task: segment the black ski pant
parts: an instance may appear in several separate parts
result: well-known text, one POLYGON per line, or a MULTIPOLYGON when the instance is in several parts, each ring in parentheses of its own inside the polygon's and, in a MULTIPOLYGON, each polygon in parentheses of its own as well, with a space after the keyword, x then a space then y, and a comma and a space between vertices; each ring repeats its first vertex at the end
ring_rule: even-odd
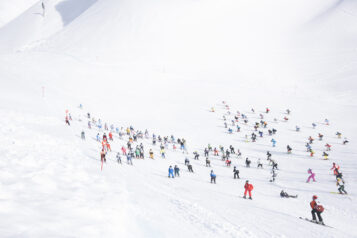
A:
POLYGON ((238 178, 239 180, 240 176, 239 178, 239 173, 238 172, 234 172, 234 179, 238 178))
POLYGON ((319 210, 314 209, 311 211, 313 220, 316 220, 316 214, 317 214, 319 221, 322 222, 323 220, 321 216, 321 212, 317 211, 319 210))
POLYGON ((214 183, 212 182, 216 183, 216 177, 211 177, 211 183, 214 183))

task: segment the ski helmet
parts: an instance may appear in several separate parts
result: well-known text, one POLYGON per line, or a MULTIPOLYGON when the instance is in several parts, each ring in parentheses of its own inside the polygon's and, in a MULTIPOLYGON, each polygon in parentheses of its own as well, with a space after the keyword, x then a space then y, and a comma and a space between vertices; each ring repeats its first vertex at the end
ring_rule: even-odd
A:
POLYGON ((249 183, 249 180, 246 180, 246 183, 249 183))
POLYGON ((312 199, 313 197, 313 201, 314 200, 318 198, 316 195, 313 195, 312 199))

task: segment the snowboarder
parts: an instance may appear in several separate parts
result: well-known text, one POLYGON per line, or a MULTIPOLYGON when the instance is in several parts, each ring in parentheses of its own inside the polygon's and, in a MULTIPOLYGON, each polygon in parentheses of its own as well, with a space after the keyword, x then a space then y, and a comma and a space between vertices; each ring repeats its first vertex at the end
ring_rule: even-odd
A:
POLYGON ((253 186, 251 183, 250 185, 248 180, 246 180, 246 182, 244 186, 245 191, 244 194, 243 198, 245 199, 248 192, 249 196, 249 199, 252 199, 251 192, 253 190, 253 186))
POLYGON ((170 179, 170 175, 173 179, 174 177, 174 171, 171 165, 170 164, 168 171, 168 176, 170 179))
POLYGON ((323 206, 317 204, 316 199, 319 198, 315 195, 311 198, 313 199, 310 203, 310 205, 312 209, 311 214, 312 212, 312 221, 318 223, 316 219, 316 214, 317 214, 319 221, 320 224, 324 225, 323 220, 321 216, 321 214, 323 211, 324 210, 323 206))
POLYGON ((310 174, 306 182, 307 183, 309 183, 312 178, 313 182, 316 182, 315 177, 315 173, 313 173, 311 169, 308 169, 308 174, 310 174))
POLYGON ((216 173, 215 175, 212 169, 211 171, 210 175, 211 181, 212 184, 214 182, 216 185, 216 173))

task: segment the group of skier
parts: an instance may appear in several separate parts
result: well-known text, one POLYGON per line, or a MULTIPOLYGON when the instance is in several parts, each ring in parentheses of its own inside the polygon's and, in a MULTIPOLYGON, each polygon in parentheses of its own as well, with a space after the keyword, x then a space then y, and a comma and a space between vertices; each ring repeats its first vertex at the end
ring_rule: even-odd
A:
MULTIPOLYGON (((128 164, 132 165, 132 158, 144 159, 144 147, 142 143, 138 144, 138 139, 151 139, 148 131, 143 132, 139 130, 135 130, 132 126, 125 128, 120 128, 104 123, 104 128, 100 119, 96 120, 87 112, 88 124, 88 129, 92 129, 93 126, 97 127, 100 132, 104 131, 102 136, 98 133, 96 139, 102 146, 100 153, 101 163, 101 169, 103 169, 103 163, 106 163, 106 154, 112 150, 109 142, 114 140, 114 133, 118 134, 118 138, 123 140, 127 136, 128 140, 126 146, 122 146, 121 153, 117 152, 116 157, 118 164, 122 163, 121 157, 125 155, 128 164)), ((242 157, 242 153, 231 145, 226 149, 222 146, 213 147, 209 144, 203 151, 206 167, 211 167, 211 160, 210 155, 212 152, 214 157, 220 156, 227 167, 231 166, 233 154, 239 159, 242 157)), ((187 154, 186 139, 177 139, 172 135, 163 137, 152 134, 152 146, 159 144, 161 157, 166 160, 166 153, 165 149, 169 149, 171 143, 173 152, 179 147, 182 152, 187 154)), ((316 214, 319 219, 319 222, 323 224, 321 214, 324 208, 316 202, 317 196, 313 195, 313 201, 310 203, 313 220, 316 221, 316 214)), ((333 163, 333 172, 336 177, 336 182, 339 192, 347 194, 344 188, 344 182, 339 166, 333 163)), ((229 125, 236 126, 238 133, 242 128, 238 125, 241 118, 246 125, 248 122, 248 116, 238 111, 229 125)), ((264 119, 264 115, 260 114, 260 122, 254 123, 254 129, 258 134, 260 138, 264 136, 263 129, 267 128, 268 124, 264 119)), ((267 159, 272 167, 271 171, 272 175, 270 182, 274 182, 277 175, 276 170, 278 169, 278 165, 276 161, 272 159, 272 155, 268 150, 267 155, 267 159)), ((179 167, 170 165, 168 169, 168 177, 173 178, 181 176, 179 167)), ((249 195, 248 199, 252 199, 252 194, 253 186, 247 179, 244 185, 244 198, 249 195)), ((223 118, 226 129, 228 126, 227 119, 232 115, 229 110, 229 106, 224 102, 224 106, 227 111, 223 118)), ((314 153, 311 147, 313 143, 314 139, 310 136, 306 147, 312 157, 314 153)), ((185 159, 185 164, 188 168, 188 172, 193 173, 193 167, 187 155, 185 159)), ((217 180, 217 176, 211 168, 210 175, 210 182, 216 184, 217 180)), ((233 179, 240 179, 238 167, 234 165, 233 172, 233 179)), ((70 127, 72 118, 70 113, 66 111, 65 123, 70 127)), ((280 197, 288 197, 297 198, 297 195, 289 195, 283 189, 280 193, 280 197)), ((307 182, 311 180, 315 182, 315 175, 310 168, 308 171, 309 175, 307 182)), ((273 128, 267 130, 270 137, 277 133, 277 129, 273 128)), ((250 137, 251 142, 256 142, 258 138, 254 131, 250 137)), ((198 161, 200 156, 199 152, 195 151, 193 154, 193 159, 198 161)), ((245 160, 245 166, 250 169, 251 161, 248 157, 245 160)), ((257 161, 257 167, 263 169, 263 165, 259 158, 257 161)), ((154 153, 152 149, 149 150, 149 158, 154 159, 154 153)), ((288 154, 292 154, 292 147, 287 144, 287 150, 288 154)), ((271 138, 272 146, 276 147, 277 141, 273 138, 271 138)), ((326 143, 326 151, 331 151, 331 145, 326 143)), ((81 131, 81 139, 85 141, 85 132, 81 131)), ((323 136, 320 132, 318 135, 319 141, 323 141, 323 136)), ((328 160, 328 154, 324 152, 324 158, 328 160)), ((232 134, 233 130, 228 127, 228 133, 232 134)), ((270 112, 270 108, 266 108, 266 115, 270 112)), ((342 144, 347 144, 348 140, 345 138, 342 144)), ((337 132, 336 135, 341 139, 341 133, 337 132)), ((291 111, 287 108, 286 112, 289 116, 291 111)), ((296 131, 300 131, 300 127, 296 126, 296 131)), ((316 128, 317 124, 313 123, 313 128, 316 128)), ((247 142, 249 141, 247 134, 245 137, 247 142)), ((211 112, 216 112, 213 107, 211 112)), ((283 119, 287 121, 287 115, 283 119)), ((251 112, 255 113, 254 108, 251 112)), ((273 121, 277 122, 276 117, 273 121)), ((328 125, 328 120, 325 125, 328 125)))

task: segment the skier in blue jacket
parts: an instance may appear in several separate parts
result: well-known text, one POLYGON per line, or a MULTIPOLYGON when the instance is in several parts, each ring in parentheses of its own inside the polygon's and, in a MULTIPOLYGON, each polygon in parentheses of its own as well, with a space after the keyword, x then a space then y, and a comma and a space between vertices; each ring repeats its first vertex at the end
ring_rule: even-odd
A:
POLYGON ((274 138, 270 141, 272 142, 272 146, 275 147, 276 145, 276 140, 274 138))
POLYGON ((216 185, 216 173, 215 175, 212 169, 210 175, 211 179, 211 183, 213 183, 213 181, 216 185))
POLYGON ((170 175, 173 179, 174 177, 174 171, 171 165, 170 164, 168 171, 168 176, 170 179, 170 175))

